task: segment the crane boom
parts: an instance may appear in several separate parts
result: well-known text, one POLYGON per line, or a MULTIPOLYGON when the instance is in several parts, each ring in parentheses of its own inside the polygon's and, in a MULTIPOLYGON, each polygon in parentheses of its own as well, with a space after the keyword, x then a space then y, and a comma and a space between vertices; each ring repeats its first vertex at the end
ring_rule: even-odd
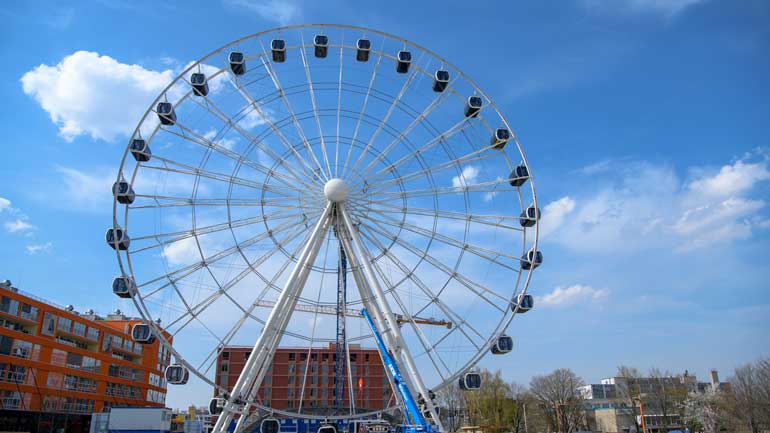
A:
POLYGON ((364 308, 361 313, 370 327, 375 339, 387 371, 389 372, 406 408, 405 413, 407 422, 411 422, 412 425, 406 426, 400 431, 409 433, 422 432, 430 432, 434 430, 422 414, 408 387, 402 377, 397 364, 393 358, 390 351, 386 346, 382 338, 376 328, 367 310, 364 308))
MULTIPOLYGON (((399 314, 395 314, 397 323, 402 324, 411 321, 417 324, 441 326, 451 329, 453 325, 453 322, 441 319, 417 317, 409 317, 399 314)), ((295 311, 331 315, 337 315, 337 310, 336 306, 314 305, 298 303, 294 308, 295 311)), ((350 317, 363 318, 362 311, 351 309, 344 309, 344 315, 350 317)), ((255 304, 261 307, 272 308, 275 304, 273 301, 261 300, 255 304)))

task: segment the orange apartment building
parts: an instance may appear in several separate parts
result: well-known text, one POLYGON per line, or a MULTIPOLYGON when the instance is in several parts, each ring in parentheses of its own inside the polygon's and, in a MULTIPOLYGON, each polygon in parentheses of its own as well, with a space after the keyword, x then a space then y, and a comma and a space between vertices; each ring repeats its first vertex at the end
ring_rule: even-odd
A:
MULTIPOLYGON (((330 414, 334 412, 334 372, 336 357, 335 343, 330 343, 328 347, 297 348, 285 347, 277 349, 271 366, 258 393, 260 399, 265 405, 277 409, 297 411, 302 399, 302 413, 330 414), (304 393, 302 391, 303 380, 305 380, 304 393)), ((387 407, 393 396, 378 349, 361 348, 358 344, 349 344, 350 366, 354 393, 356 411, 378 410, 387 407)), ((218 353, 216 383, 231 390, 238 378, 252 349, 251 347, 227 346, 218 353)), ((350 396, 347 376, 345 379, 344 401, 340 404, 346 412, 349 406, 350 396)))
POLYGON ((157 341, 144 345, 133 342, 130 336, 131 326, 141 320, 126 317, 118 311, 106 317, 99 317, 91 311, 80 314, 70 307, 61 307, 12 287, 4 283, 0 288, 0 404, 0 431, 15 431, 23 425, 36 426, 25 431, 52 431, 64 421, 66 431, 87 431, 91 413, 104 411, 113 406, 164 406, 166 393, 164 370, 170 359, 169 351, 157 341))

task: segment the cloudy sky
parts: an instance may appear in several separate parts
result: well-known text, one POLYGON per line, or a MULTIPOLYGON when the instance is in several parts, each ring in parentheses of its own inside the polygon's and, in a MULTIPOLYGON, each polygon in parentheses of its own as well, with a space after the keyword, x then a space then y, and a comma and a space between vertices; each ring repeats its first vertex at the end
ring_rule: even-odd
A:
MULTIPOLYGON (((431 48, 467 73, 494 99, 518 133, 532 168, 543 213, 541 247, 547 258, 530 289, 537 299, 534 311, 514 319, 511 331, 517 346, 512 357, 484 359, 482 366, 503 369, 509 378, 523 382, 559 367, 570 367, 590 382, 612 374, 619 364, 694 372, 703 378, 709 368, 718 368, 724 376, 736 366, 770 352, 770 52, 770 5, 765 1, 667 0, 581 0, 526 2, 391 2, 386 6, 338 1, 320 2, 237 0, 173 3, 106 0, 79 4, 29 2, 3 5, 0 49, 4 59, 0 88, 6 100, 0 107, 0 130, 4 142, 0 186, 0 279, 10 278, 18 287, 58 302, 107 313, 118 305, 108 288, 117 267, 114 253, 103 244, 103 229, 111 223, 111 185, 130 134, 154 97, 190 62, 234 39, 282 24, 332 22, 355 24, 385 30, 431 48)), ((171 390, 169 405, 184 406, 188 397, 171 390)))

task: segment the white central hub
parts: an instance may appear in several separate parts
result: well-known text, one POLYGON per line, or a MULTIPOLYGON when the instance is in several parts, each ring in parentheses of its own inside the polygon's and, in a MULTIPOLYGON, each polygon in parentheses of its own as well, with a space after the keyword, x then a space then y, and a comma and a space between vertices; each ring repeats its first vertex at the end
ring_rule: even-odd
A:
POLYGON ((324 187, 324 193, 326 197, 329 201, 337 203, 345 201, 348 196, 349 190, 347 184, 342 179, 336 178, 328 180, 324 187))

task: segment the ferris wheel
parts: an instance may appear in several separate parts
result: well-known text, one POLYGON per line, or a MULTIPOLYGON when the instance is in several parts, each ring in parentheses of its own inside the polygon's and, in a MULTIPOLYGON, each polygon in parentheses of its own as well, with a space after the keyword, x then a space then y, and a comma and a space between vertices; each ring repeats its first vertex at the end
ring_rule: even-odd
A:
POLYGON ((394 393, 364 400, 354 395, 358 373, 350 355, 351 347, 374 346, 373 334, 360 313, 365 308, 405 374, 408 386, 438 423, 431 395, 446 386, 477 389, 481 378, 473 367, 485 355, 511 352, 516 335, 508 329, 514 316, 532 309, 532 297, 526 293, 533 272, 544 260, 537 246, 539 211, 529 166, 514 131, 487 94, 457 68, 428 49, 394 35, 360 27, 337 25, 300 25, 269 30, 234 41, 189 65, 153 102, 131 136, 114 185, 113 226, 107 230, 106 241, 116 252, 120 273, 112 284, 116 295, 132 299, 145 322, 132 330, 134 340, 145 344, 159 339, 174 357, 166 371, 167 383, 182 385, 194 377, 216 388, 222 426, 236 419, 239 427, 254 412, 322 419, 362 417, 396 409, 401 403, 394 393), (334 347, 347 362, 337 363, 332 372, 340 384, 334 401, 315 395, 309 356, 296 383, 289 407, 281 408, 267 391, 272 357, 279 345, 309 352, 318 347, 334 347), (217 381, 216 361, 224 346, 254 347, 236 384, 217 381))

